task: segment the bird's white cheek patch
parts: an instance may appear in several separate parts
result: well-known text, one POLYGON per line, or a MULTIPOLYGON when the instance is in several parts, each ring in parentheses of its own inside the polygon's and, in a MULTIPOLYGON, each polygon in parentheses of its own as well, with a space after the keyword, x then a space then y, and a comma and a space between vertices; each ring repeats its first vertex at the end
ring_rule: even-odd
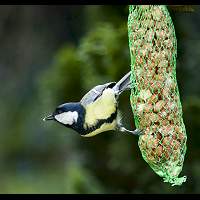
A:
POLYGON ((57 115, 56 114, 55 119, 61 123, 68 125, 72 125, 75 121, 76 124, 78 118, 78 114, 75 110, 74 112, 68 111, 70 112, 65 112, 57 115))

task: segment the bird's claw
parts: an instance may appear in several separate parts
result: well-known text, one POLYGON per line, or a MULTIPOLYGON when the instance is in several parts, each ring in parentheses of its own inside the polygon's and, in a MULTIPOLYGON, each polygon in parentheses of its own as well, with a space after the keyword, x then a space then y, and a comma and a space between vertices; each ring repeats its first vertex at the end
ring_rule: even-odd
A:
POLYGON ((144 134, 143 130, 139 129, 135 129, 134 131, 129 130, 123 127, 120 127, 120 131, 123 132, 130 133, 134 135, 139 135, 139 136, 144 134))
POLYGON ((142 129, 137 129, 133 132, 136 132, 133 134, 138 135, 141 136, 139 135, 144 135, 144 133, 142 129))

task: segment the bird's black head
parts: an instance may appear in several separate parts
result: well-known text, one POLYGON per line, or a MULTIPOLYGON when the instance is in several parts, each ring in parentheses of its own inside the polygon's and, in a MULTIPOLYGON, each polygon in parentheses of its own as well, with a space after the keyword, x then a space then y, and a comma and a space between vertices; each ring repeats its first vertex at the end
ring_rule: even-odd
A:
POLYGON ((43 119, 45 121, 49 120, 53 120, 58 122, 63 125, 67 127, 72 128, 78 132, 79 132, 78 130, 79 128, 80 130, 83 125, 83 121, 85 113, 85 111, 83 107, 80 103, 64 103, 66 104, 59 105, 52 114, 48 116, 43 119))

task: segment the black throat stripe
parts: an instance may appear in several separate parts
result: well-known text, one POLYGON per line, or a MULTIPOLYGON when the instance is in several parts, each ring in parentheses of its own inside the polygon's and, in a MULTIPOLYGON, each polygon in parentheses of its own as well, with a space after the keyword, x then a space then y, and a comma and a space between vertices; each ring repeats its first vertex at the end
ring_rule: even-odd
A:
POLYGON ((117 108, 116 111, 113 113, 112 113, 110 117, 106 119, 101 119, 97 121, 96 125, 91 127, 86 127, 88 128, 84 130, 81 134, 82 135, 86 135, 100 128, 103 124, 108 123, 109 123, 109 124, 113 122, 114 118, 115 120, 117 116, 117 108))

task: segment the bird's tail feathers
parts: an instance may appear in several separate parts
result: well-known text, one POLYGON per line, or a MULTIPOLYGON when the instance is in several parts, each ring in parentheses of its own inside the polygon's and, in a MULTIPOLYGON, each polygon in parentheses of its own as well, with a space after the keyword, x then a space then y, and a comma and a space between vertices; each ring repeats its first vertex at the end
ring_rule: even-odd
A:
POLYGON ((124 91, 131 88, 131 80, 130 82, 131 71, 129 72, 122 78, 117 82, 113 88, 117 96, 118 95, 119 95, 124 91))

